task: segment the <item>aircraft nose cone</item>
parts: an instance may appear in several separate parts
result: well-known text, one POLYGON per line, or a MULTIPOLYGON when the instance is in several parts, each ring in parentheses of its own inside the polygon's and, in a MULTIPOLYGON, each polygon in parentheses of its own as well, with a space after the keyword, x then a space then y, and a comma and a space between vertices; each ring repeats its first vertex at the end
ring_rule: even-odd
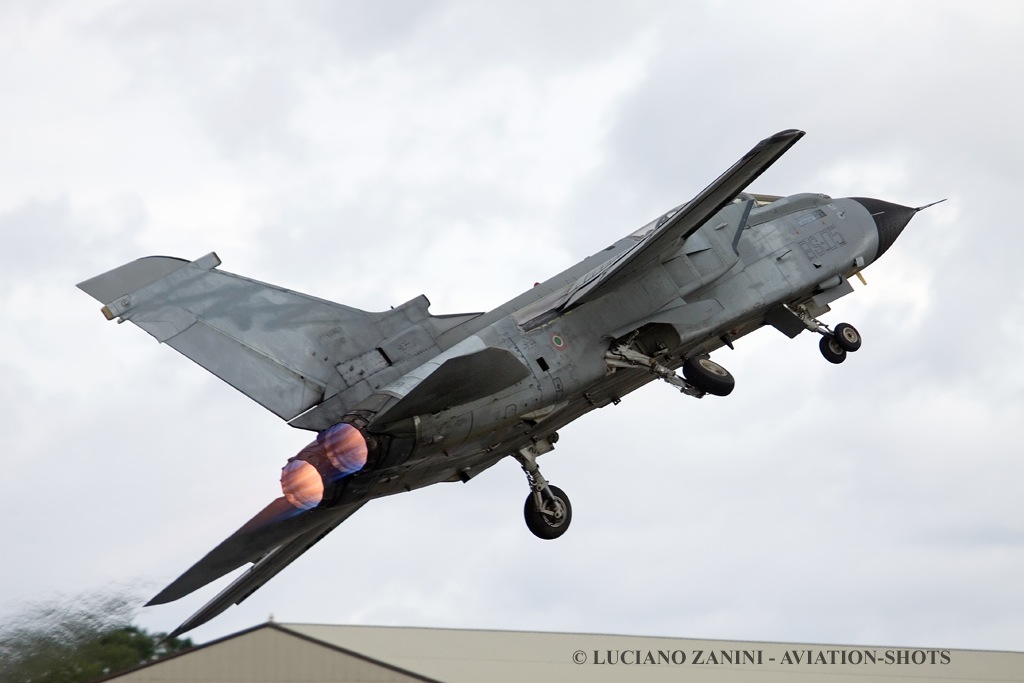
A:
POLYGON ((878 233, 879 240, 878 251, 874 258, 876 260, 890 247, 919 209, 912 208, 881 200, 872 198, 854 197, 853 199, 865 207, 873 217, 878 233))

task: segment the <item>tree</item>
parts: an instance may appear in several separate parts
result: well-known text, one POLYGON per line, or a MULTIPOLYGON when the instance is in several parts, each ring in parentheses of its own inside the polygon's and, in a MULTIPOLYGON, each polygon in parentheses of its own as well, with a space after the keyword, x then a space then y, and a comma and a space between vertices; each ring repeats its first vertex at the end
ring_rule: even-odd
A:
POLYGON ((192 647, 191 639, 174 639, 164 642, 164 634, 152 633, 131 624, 138 602, 134 597, 99 595, 29 605, 0 627, 0 681, 7 683, 86 683, 192 647))

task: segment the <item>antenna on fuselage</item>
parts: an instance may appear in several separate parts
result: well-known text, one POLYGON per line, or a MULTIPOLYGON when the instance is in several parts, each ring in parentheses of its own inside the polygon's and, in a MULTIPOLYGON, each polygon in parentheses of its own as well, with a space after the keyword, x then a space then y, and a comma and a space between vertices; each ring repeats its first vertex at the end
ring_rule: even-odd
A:
POLYGON ((915 213, 931 207, 946 201, 948 198, 944 198, 937 201, 918 207, 914 209, 915 213))

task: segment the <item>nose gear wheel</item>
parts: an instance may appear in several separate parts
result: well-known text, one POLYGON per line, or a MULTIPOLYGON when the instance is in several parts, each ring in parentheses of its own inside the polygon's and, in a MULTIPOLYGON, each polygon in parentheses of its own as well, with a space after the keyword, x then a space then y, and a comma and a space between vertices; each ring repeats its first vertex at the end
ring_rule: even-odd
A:
POLYGON ((840 323, 835 326, 833 336, 837 344, 848 352, 854 352, 860 349, 862 342, 859 332, 851 325, 847 323, 840 323))
POLYGON ((823 335, 819 342, 819 348, 824 358, 831 363, 835 364, 839 364, 845 361, 847 356, 847 352, 838 342, 836 338, 831 335, 823 335))

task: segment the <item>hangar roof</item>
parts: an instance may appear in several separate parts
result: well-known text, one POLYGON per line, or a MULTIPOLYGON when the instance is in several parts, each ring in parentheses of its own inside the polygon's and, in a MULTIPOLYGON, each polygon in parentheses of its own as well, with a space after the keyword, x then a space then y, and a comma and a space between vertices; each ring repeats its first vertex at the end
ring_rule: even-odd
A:
POLYGON ((808 675, 819 681, 858 681, 959 680, 1020 681, 1024 665, 1024 653, 941 649, 729 641, 620 635, 399 627, 267 623, 106 680, 123 683, 190 681, 201 680, 213 683, 303 683, 369 681, 405 683, 413 681, 455 683, 542 681, 713 681, 723 683, 734 681, 781 682, 808 675))

